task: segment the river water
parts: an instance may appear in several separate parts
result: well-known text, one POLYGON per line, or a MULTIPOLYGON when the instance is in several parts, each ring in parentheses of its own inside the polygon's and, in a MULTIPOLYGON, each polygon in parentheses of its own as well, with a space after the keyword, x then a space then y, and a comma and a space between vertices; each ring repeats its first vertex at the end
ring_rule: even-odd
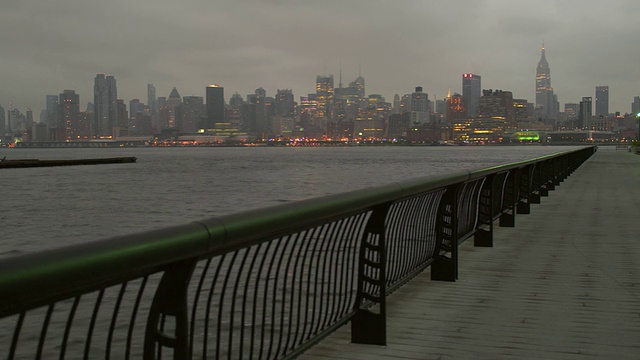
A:
POLYGON ((0 169, 0 258, 179 224, 234 212, 364 188, 465 169, 476 169, 569 150, 577 147, 537 146, 446 146, 440 147, 366 146, 362 147, 235 147, 203 148, 199 147, 92 149, 0 149, 0 158, 15 159, 66 159, 135 156, 138 163, 131 164, 15 169, 0 169))

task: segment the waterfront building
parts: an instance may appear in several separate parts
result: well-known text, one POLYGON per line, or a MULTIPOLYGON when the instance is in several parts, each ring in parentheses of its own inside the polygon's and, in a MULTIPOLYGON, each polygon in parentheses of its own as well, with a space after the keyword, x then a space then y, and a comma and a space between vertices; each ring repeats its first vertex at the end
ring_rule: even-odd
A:
POLYGON ((295 107, 294 96, 291 89, 284 89, 282 90, 278 89, 277 91, 275 100, 276 108, 275 114, 278 116, 287 117, 295 117, 295 107))
POLYGON ((516 123, 521 124, 519 123, 529 122, 531 119, 531 115, 529 111, 528 103, 526 99, 513 99, 514 110, 514 114, 516 123))
POLYGON ((147 87, 147 103, 149 107, 151 114, 157 114, 158 110, 158 105, 155 86, 152 84, 148 84, 147 87))
POLYGON ((317 109, 317 116, 321 118, 325 118, 330 119, 332 115, 331 110, 333 105, 334 91, 333 75, 326 76, 322 76, 318 75, 316 81, 316 93, 318 106, 317 109))
POLYGON ((366 94, 365 89, 365 80, 359 73, 359 75, 354 81, 349 84, 349 87, 355 88, 359 98, 364 99, 366 94))
POLYGON ((140 136, 144 136, 151 135, 154 133, 152 125, 152 116, 150 112, 138 112, 135 116, 135 131, 136 135, 140 136))
POLYGON ((206 121, 203 127, 206 129, 211 129, 215 128, 216 123, 225 123, 225 111, 224 88, 218 85, 208 85, 206 88, 206 121))
POLYGON ((354 122, 354 132, 353 137, 360 139, 380 139, 384 137, 385 120, 386 118, 380 113, 376 107, 370 107, 366 109, 361 109, 358 116, 354 122))
POLYGON ((160 123, 161 130, 162 129, 176 128, 176 120, 175 111, 176 107, 182 103, 182 99, 179 93, 175 87, 173 87, 172 91, 167 99, 159 109, 160 123))
POLYGON ((58 95, 46 95, 46 120, 45 122, 49 128, 55 128, 57 125, 57 115, 58 95))
POLYGON ((411 117, 409 111, 401 114, 393 114, 389 116, 388 126, 386 135, 387 139, 391 140, 398 139, 406 137, 407 132, 410 128, 411 124, 411 117))
POLYGON ((640 96, 635 96, 632 104, 631 115, 632 113, 635 117, 636 114, 640 113, 640 96))
POLYGON ((595 91, 595 116, 604 116, 609 115, 609 86, 596 86, 595 91))
POLYGON ((113 75, 97 74, 94 83, 94 114, 92 128, 92 134, 96 137, 107 137, 112 136, 113 128, 119 124, 118 118, 117 91, 116 80, 113 75))
POLYGON ((421 124, 426 124, 429 120, 428 94, 423 91, 423 87, 419 86, 415 88, 415 92, 411 94, 410 112, 411 112, 412 125, 421 124))
POLYGON ((229 102, 229 106, 225 108, 225 117, 227 122, 231 124, 235 128, 240 129, 242 126, 242 105, 245 103, 241 95, 235 92, 231 97, 229 102))
POLYGON ((566 103, 564 106, 564 113, 565 121, 564 128, 571 128, 575 129, 580 127, 578 119, 579 119, 579 113, 580 105, 577 103, 566 103))
POLYGON ((556 94, 555 95, 551 86, 550 68, 546 57, 544 43, 541 49, 541 57, 538 63, 536 71, 536 111, 539 118, 546 122, 554 122, 557 117, 558 110, 559 107, 556 94))
POLYGON ((579 125, 581 129, 588 130, 593 130, 592 121, 592 97, 583 97, 580 103, 579 108, 579 125))
POLYGON ((201 128, 200 124, 203 117, 204 102, 203 97, 197 96, 185 96, 181 104, 176 107, 176 127, 180 133, 195 133, 201 128))
POLYGON ((455 123, 459 120, 467 119, 468 117, 467 109, 464 100, 464 96, 457 93, 451 94, 449 91, 446 101, 446 109, 445 120, 447 125, 455 123))
POLYGON ((57 109, 57 124, 55 134, 54 136, 56 141, 68 141, 77 140, 80 135, 78 131, 80 127, 80 116, 79 95, 73 90, 65 90, 59 95, 59 99, 57 109))
POLYGON ((129 123, 128 119, 129 117, 126 106, 123 99, 118 99, 117 101, 118 117, 118 122, 117 126, 121 128, 127 128, 129 127, 129 123))
POLYGON ((0 143, 2 143, 4 138, 7 131, 6 121, 5 114, 5 110, 0 104, 0 143))
POLYGON ((481 96, 481 76, 476 74, 470 73, 464 73, 462 79, 462 97, 463 103, 467 111, 468 116, 472 117, 477 115, 477 109, 479 105, 479 99, 481 96))
POLYGON ((394 97, 393 103, 393 107, 392 114, 400 114, 400 98, 399 94, 395 94, 394 97))

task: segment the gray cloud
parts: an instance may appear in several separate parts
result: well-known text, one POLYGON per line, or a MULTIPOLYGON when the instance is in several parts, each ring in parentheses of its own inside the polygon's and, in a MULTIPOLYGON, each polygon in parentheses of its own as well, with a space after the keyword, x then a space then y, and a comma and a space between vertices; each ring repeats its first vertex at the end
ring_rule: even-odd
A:
POLYGON ((24 0, 4 4, 0 19, 0 48, 2 52, 0 79, 0 104, 5 105, 11 100, 19 107, 43 108, 45 94, 58 94, 64 89, 77 89, 83 103, 92 99, 93 77, 103 71, 117 76, 119 97, 146 99, 146 83, 155 83, 159 96, 167 96, 174 85, 182 95, 203 95, 206 84, 217 83, 225 87, 227 98, 236 91, 243 95, 263 86, 271 95, 279 88, 291 88, 298 97, 314 91, 315 76, 324 72, 333 74, 337 83, 340 62, 345 84, 357 77, 359 62, 367 84, 367 92, 383 94, 389 101, 395 93, 409 93, 417 85, 423 86, 432 98, 445 96, 448 89, 461 92, 461 73, 470 71, 482 74, 483 88, 499 88, 513 91, 515 96, 533 101, 535 68, 540 55, 539 46, 544 38, 552 74, 552 83, 562 103, 579 101, 581 96, 593 96, 595 85, 610 85, 611 109, 628 111, 633 96, 640 95, 635 45, 638 26, 634 16, 639 13, 640 5, 634 1, 613 0, 606 2, 587 1, 577 2, 543 0, 520 2, 501 0, 467 1, 292 1, 221 1, 115 0, 104 2, 73 0, 40 1, 24 0))

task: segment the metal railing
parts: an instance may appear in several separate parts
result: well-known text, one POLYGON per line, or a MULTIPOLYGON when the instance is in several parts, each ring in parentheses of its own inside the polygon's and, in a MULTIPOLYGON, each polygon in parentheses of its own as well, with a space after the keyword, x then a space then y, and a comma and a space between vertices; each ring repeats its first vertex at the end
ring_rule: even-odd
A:
POLYGON ((426 178, 219 217, 190 224, 6 259, 0 262, 0 345, 8 358, 201 358, 294 358, 339 327, 351 321, 353 342, 381 344, 386 343, 386 296, 429 266, 432 280, 456 281, 459 244, 473 236, 475 246, 492 246, 495 219, 502 226, 515 226, 515 213, 526 213, 596 151, 590 147, 485 169, 426 178))

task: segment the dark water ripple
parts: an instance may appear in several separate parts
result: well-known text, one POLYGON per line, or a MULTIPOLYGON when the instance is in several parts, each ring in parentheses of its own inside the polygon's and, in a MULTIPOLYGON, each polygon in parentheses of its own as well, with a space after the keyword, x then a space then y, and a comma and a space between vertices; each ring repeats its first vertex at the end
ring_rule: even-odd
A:
POLYGON ((132 164, 0 170, 0 230, 3 238, 0 244, 0 258, 44 249, 185 223, 218 215, 380 185, 459 170, 480 168, 568 150, 568 147, 537 146, 497 147, 331 147, 309 148, 139 148, 103 149, 0 149, 0 157, 15 158, 61 159, 136 156, 139 162, 132 164))

